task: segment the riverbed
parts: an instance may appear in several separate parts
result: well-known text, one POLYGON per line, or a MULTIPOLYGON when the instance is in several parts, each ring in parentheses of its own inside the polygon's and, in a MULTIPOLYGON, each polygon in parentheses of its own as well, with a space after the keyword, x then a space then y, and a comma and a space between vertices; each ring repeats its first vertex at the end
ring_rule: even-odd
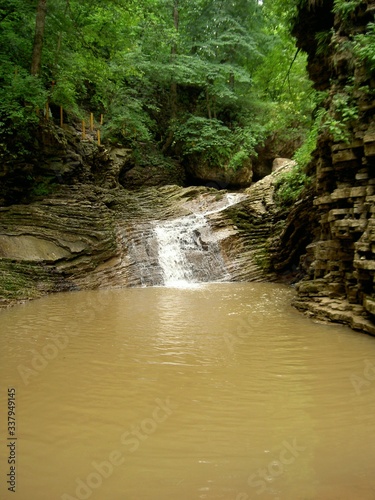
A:
MULTIPOLYGON (((7 407, 8 389, 15 389, 16 430, 13 439, 16 455, 16 495, 9 491, 5 482, 9 469, 7 444, 1 441, 1 498, 16 498, 20 500, 86 499, 111 500, 248 500, 369 500, 375 498, 375 343, 373 338, 341 326, 319 324, 301 315, 289 305, 294 292, 292 288, 271 283, 211 283, 177 288, 157 287, 74 292, 54 295, 0 312, 1 392, 0 405, 3 416, 7 407)), ((2 417, 0 427, 2 436, 7 435, 6 419, 2 417)))

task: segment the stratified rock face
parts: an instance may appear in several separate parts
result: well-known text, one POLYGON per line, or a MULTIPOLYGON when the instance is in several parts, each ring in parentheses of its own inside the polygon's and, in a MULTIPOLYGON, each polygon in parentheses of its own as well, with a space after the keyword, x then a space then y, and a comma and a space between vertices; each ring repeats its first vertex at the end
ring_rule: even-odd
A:
POLYGON ((170 230, 176 231, 183 246, 189 269, 183 276, 195 282, 218 281, 246 281, 277 280, 276 274, 270 271, 268 249, 272 240, 284 227, 285 211, 280 210, 274 200, 275 180, 290 168, 293 162, 289 162, 242 193, 230 193, 206 187, 183 188, 173 185, 159 188, 151 187, 136 191, 128 191, 120 187, 114 189, 100 188, 90 184, 62 188, 44 199, 27 205, 16 205, 0 208, 0 307, 21 300, 37 297, 49 292, 119 286, 125 287, 161 285, 166 283, 165 268, 162 264, 161 242, 170 238, 170 230))
MULTIPOLYGON (((283 269, 279 271, 271 262, 270 258, 274 252, 275 241, 279 242, 282 234, 285 229, 285 222, 287 215, 286 210, 280 207, 275 200, 275 186, 280 176, 290 171, 295 163, 290 160, 285 162, 276 171, 253 184, 244 191, 244 199, 232 207, 210 216, 210 221, 215 230, 220 228, 223 232, 223 237, 226 231, 227 236, 221 240, 222 251, 227 264, 227 268, 233 281, 275 281, 279 279, 283 269)), ((293 253, 289 253, 289 259, 293 260, 293 253)), ((280 251, 276 251, 279 256, 280 251)), ((288 276, 287 280, 292 277, 288 276)))
POLYGON ((325 133, 321 135, 312 168, 315 179, 315 192, 314 207, 318 224, 313 243, 307 247, 307 254, 304 258, 307 276, 298 286, 299 295, 296 306, 318 317, 346 323, 353 327, 375 334, 375 295, 374 291, 375 269, 375 130, 374 115, 375 103, 373 91, 375 77, 366 69, 365 62, 358 59, 350 48, 354 35, 366 33, 370 22, 374 21, 375 1, 362 1, 348 16, 332 15, 332 0, 325 0, 321 2, 310 2, 300 11, 295 30, 299 46, 309 53, 309 74, 318 89, 331 89, 325 105, 330 117, 334 119, 348 140, 325 133), (337 96, 342 97, 349 108, 356 111, 351 120, 347 120, 337 105, 337 96), (318 50, 317 33, 324 30, 331 35, 331 40, 323 50, 318 50))
POLYGON ((147 187, 169 185, 171 184, 183 186, 185 182, 185 173, 183 167, 177 163, 173 165, 172 164, 167 168, 162 168, 159 166, 148 165, 147 167, 138 165, 130 169, 120 173, 120 182, 126 189, 135 190, 147 187))
POLYGON ((5 288, 15 293, 5 294, 5 298, 32 298, 48 292, 76 289, 80 279, 114 256, 117 250, 114 219, 113 214, 100 198, 100 193, 86 190, 83 185, 76 188, 66 188, 53 196, 29 205, 16 205, 0 208, 0 289, 5 288), (23 291, 22 285, 26 276, 27 282, 23 291), (21 290, 16 289, 21 282, 21 290))

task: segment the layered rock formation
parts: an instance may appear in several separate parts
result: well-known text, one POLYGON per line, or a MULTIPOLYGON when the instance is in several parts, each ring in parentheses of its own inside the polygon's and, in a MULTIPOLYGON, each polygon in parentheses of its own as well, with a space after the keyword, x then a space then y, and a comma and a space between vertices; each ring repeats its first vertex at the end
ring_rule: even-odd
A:
MULTIPOLYGON (((307 219, 306 224, 314 234, 314 238, 302 260, 307 276, 298 286, 299 296, 295 303, 298 308, 320 318, 346 323, 354 328, 375 334, 375 295, 374 290, 375 268, 375 169, 374 76, 365 59, 360 59, 354 48, 355 36, 367 33, 374 21, 375 1, 352 2, 352 10, 332 12, 333 0, 324 0, 320 2, 308 2, 300 9, 295 30, 298 46, 308 52, 308 69, 317 89, 328 91, 325 106, 327 112, 324 118, 326 126, 320 137, 314 159, 309 168, 314 180, 314 225, 307 219), (322 32, 326 34, 323 43, 322 32)), ((290 217, 290 224, 294 223, 290 217)))
POLYGON ((207 222, 195 229, 193 237, 197 242, 197 247, 191 251, 191 267, 196 268, 193 276, 199 280, 221 280, 244 281, 273 280, 278 278, 270 269, 268 250, 273 240, 284 227, 285 212, 278 207, 274 200, 275 180, 291 167, 289 162, 238 196, 204 187, 181 188, 177 186, 151 187, 135 192, 118 187, 114 189, 100 188, 92 184, 82 184, 78 186, 62 187, 53 194, 28 205, 16 205, 0 208, 0 307, 51 292, 117 286, 142 286, 163 284, 155 228, 168 222, 193 214, 203 214, 207 222), (223 264, 223 271, 202 269, 202 277, 198 268, 208 261, 206 252, 213 244, 220 252, 220 260, 223 264), (226 208, 229 199, 233 205, 226 208))

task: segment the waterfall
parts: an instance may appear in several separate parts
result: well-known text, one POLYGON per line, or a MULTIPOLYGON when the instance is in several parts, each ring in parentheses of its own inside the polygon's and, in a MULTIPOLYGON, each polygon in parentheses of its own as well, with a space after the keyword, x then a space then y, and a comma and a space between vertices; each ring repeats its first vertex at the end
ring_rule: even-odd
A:
POLYGON ((189 283, 197 283, 217 281, 228 281, 230 277, 221 253, 220 247, 210 226, 207 216, 220 211, 238 202, 241 198, 241 194, 226 194, 223 200, 210 210, 205 210, 189 215, 170 220, 156 223, 154 230, 158 246, 158 258, 165 286, 180 286, 189 283))
POLYGON ((215 240, 207 220, 203 214, 194 214, 158 224, 155 230, 159 251, 159 262, 164 280, 164 284, 168 286, 175 286, 181 284, 214 281, 224 281, 229 279, 218 243, 215 240))
POLYGON ((184 205, 188 215, 159 220, 145 218, 125 222, 119 230, 119 244, 124 250, 121 259, 120 268, 124 274, 124 278, 130 286, 183 286, 196 283, 229 281, 231 277, 221 252, 221 242, 219 233, 211 228, 209 217, 221 211, 238 202, 247 195, 229 193, 217 195, 211 193, 209 196, 198 196, 192 199, 188 199, 184 205))

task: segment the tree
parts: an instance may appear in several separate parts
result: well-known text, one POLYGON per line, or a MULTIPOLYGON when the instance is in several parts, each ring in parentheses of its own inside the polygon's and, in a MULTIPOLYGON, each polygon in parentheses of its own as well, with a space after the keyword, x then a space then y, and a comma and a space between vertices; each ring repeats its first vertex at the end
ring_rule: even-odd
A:
MULTIPOLYGON (((0 6, 0 132, 30 121, 34 123, 36 114, 30 112, 48 98, 51 104, 63 106, 73 119, 80 119, 90 112, 106 115, 104 135, 107 139, 119 141, 132 148, 143 147, 140 143, 151 142, 165 154, 180 158, 205 159, 213 164, 240 165, 240 159, 253 154, 255 145, 277 129, 294 129, 306 126, 304 120, 310 109, 309 89, 304 84, 304 59, 300 55, 288 73, 295 49, 287 28, 289 22, 283 14, 285 0, 230 0, 106 0, 9 0, 0 6), (34 84, 30 86, 30 66, 34 84), (50 81, 57 82, 51 90, 50 81)), ((295 9, 296 0, 289 0, 295 9)))
POLYGON ((31 67, 31 75, 36 76, 40 75, 42 56, 44 34, 45 28, 45 22, 47 10, 47 0, 39 0, 38 2, 36 15, 35 34, 33 48, 31 67))

